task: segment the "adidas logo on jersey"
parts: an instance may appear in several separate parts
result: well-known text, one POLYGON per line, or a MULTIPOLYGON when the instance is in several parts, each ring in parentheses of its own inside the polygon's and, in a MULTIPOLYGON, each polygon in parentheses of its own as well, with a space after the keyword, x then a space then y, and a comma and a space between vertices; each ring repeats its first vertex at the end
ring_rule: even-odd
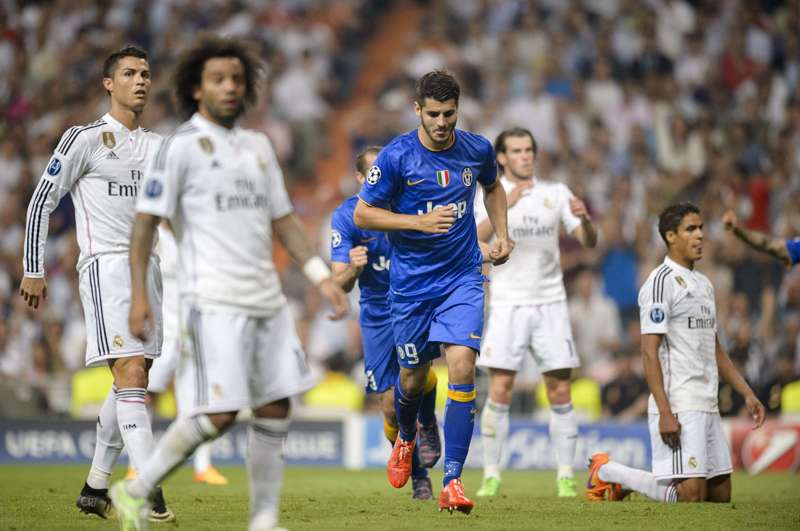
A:
POLYGON ((110 152, 106 155, 106 159, 111 160, 119 160, 119 157, 112 151, 108 151, 110 152))

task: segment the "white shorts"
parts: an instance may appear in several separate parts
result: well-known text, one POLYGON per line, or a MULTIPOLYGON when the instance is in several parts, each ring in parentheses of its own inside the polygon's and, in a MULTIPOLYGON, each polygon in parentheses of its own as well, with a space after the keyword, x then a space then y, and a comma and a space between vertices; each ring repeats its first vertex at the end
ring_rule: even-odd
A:
POLYGON ((566 301, 537 305, 503 306, 491 308, 477 364, 483 367, 503 369, 519 372, 526 354, 531 353, 540 372, 545 372, 560 369, 580 367, 580 360, 575 350, 566 301))
POLYGON ((707 479, 731 473, 733 469, 731 455, 719 413, 696 411, 685 411, 677 414, 681 429, 681 446, 674 451, 662 441, 659 429, 659 413, 648 413, 648 420, 652 450, 652 472, 657 480, 702 477, 707 479))
POLYGON ((155 393, 162 393, 166 391, 175 376, 178 359, 180 355, 179 295, 175 279, 162 276, 163 292, 162 302, 163 340, 161 350, 161 355, 153 364, 149 372, 148 381, 148 391, 155 393))
POLYGON ((106 365, 109 359, 113 359, 144 354, 145 358, 154 359, 160 356, 162 337, 162 314, 161 310, 162 296, 161 276, 157 258, 151 257, 148 268, 148 292, 154 319, 154 327, 149 338, 144 344, 130 333, 128 323, 131 293, 130 270, 128 253, 97 255, 79 270, 79 292, 84 311, 87 344, 85 362, 87 367, 106 365))
POLYGON ((252 317, 234 310, 197 308, 187 305, 183 308, 182 320, 188 333, 182 340, 182 352, 177 370, 180 380, 187 379, 194 391, 190 404, 179 414, 189 416, 201 413, 233 412, 249 407, 254 409, 262 405, 302 393, 313 387, 315 383, 295 328, 295 324, 288 307, 284 305, 275 316, 268 318, 252 317))

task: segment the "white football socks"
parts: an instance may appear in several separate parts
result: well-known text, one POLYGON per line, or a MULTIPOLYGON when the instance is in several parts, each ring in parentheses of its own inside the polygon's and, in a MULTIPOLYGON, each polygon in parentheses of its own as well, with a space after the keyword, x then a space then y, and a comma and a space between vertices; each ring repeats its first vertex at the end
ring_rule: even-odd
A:
POLYGON ((138 473, 152 453, 154 443, 151 426, 151 421, 146 404, 146 388, 126 388, 117 390, 116 400, 117 420, 120 432, 132 466, 138 473))
POLYGON ((97 419, 96 432, 96 444, 90 470, 86 482, 92 489, 107 489, 112 470, 123 448, 123 441, 117 421, 116 389, 113 385, 102 405, 97 419))
POLYGON ((509 415, 510 406, 506 404, 499 404, 488 398, 481 414, 480 427, 484 461, 484 477, 493 477, 499 479, 501 470, 500 464, 502 451, 508 437, 510 420, 509 415))
POLYGON ((247 464, 250 485, 251 517, 250 530, 260 530, 267 522, 277 523, 279 511, 280 492, 282 487, 284 462, 283 457, 283 445, 287 435, 290 422, 288 418, 283 419, 265 418, 256 417, 252 420, 248 429, 248 441, 247 464))
POLYGON ((195 473, 201 473, 206 471, 211 465, 211 443, 202 443, 195 451, 193 462, 195 473))
POLYGON ((555 450, 556 463, 558 467, 557 478, 574 477, 573 465, 576 450, 578 430, 578 426, 573 407, 571 401, 564 404, 551 404, 551 413, 549 423, 549 432, 551 440, 555 450))
POLYGON ((619 483, 624 489, 633 490, 645 495, 654 500, 662 502, 673 503, 677 502, 677 489, 667 481, 657 481, 652 473, 642 470, 632 468, 616 462, 609 462, 599 468, 598 474, 601 480, 611 483, 619 483))
POLYGON ((198 415, 193 417, 180 418, 173 422, 157 445, 152 455, 138 472, 137 478, 130 483, 128 489, 131 495, 138 497, 147 497, 158 483, 178 466, 182 464, 200 444, 218 436, 219 432, 206 415, 198 415))

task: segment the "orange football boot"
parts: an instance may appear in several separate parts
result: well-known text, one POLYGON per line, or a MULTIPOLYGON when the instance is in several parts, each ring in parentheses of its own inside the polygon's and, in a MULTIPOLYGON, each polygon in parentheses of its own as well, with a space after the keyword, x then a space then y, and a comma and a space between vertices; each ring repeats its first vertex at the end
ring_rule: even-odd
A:
POLYGON ((210 466, 201 472, 194 472, 193 481, 197 483, 202 483, 210 485, 221 486, 227 485, 229 483, 227 478, 220 473, 215 467, 210 466))
POLYGON ((609 457, 607 453, 603 452, 596 452, 591 457, 589 461, 589 474, 585 493, 587 501, 605 501, 607 491, 609 500, 613 497, 614 484, 609 483, 600 479, 599 474, 599 468, 609 462, 609 457))
POLYGON ((402 488, 407 482, 411 474, 412 462, 412 457, 416 443, 416 439, 407 442, 398 436, 393 447, 391 455, 387 464, 387 476, 391 485, 396 488, 402 488))
POLYGON ((474 506, 473 502, 465 496, 461 479, 457 478, 450 481, 449 483, 440 493, 438 501, 440 512, 446 509, 451 513, 455 510, 469 514, 474 506))

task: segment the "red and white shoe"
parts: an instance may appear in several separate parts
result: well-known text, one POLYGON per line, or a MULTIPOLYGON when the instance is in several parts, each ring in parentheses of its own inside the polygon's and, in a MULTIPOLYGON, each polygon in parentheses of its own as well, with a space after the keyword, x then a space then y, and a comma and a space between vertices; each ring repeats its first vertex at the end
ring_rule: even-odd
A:
POLYGON ((469 514, 474 506, 473 502, 465 496, 460 478, 457 478, 450 481, 446 487, 441 491, 438 500, 440 512, 447 509, 451 514, 454 510, 469 514))
POLYGON ((415 446, 415 439, 407 442, 398 436, 393 447, 391 455, 387 464, 387 477, 391 485, 396 488, 402 488, 408 481, 411 475, 412 461, 412 457, 415 446))

